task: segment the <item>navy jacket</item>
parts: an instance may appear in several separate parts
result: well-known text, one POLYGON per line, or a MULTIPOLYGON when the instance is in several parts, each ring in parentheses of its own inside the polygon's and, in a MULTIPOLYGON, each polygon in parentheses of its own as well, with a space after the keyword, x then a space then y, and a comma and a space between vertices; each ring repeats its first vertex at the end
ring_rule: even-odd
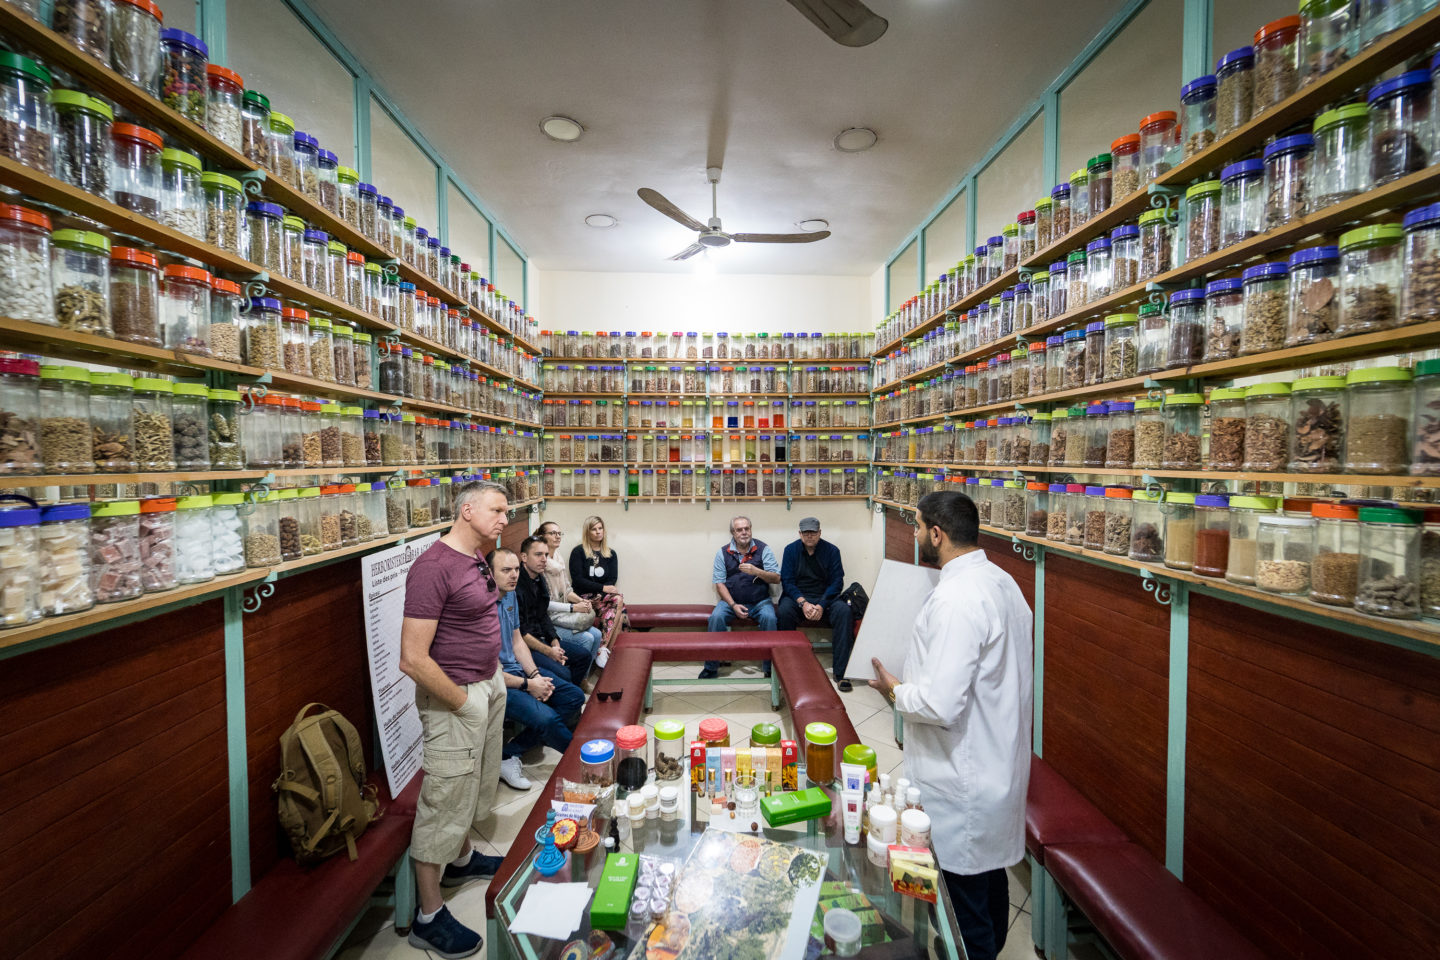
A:
MULTIPOLYGON (((823 597, 806 597, 807 601, 826 607, 838 599, 844 588, 844 571, 840 552, 837 547, 822 538, 816 543, 815 556, 819 561, 827 582, 823 597)), ((805 548, 802 540, 797 539, 785 547, 781 567, 781 579, 784 596, 798 602, 801 595, 796 580, 805 548)))

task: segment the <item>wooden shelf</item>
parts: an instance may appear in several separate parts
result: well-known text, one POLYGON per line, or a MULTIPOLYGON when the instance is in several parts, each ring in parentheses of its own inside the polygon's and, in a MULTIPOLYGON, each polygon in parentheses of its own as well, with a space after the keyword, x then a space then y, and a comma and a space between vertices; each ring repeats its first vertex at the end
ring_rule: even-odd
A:
POLYGON ((1010 478, 1017 474, 1098 476, 1163 479, 1192 479, 1203 482, 1216 481, 1234 481, 1246 483, 1305 483, 1335 486, 1368 486, 1418 488, 1440 488, 1440 477, 1417 477, 1406 474, 1368 475, 1356 474, 1178 470, 1068 466, 1014 466, 978 465, 957 463, 875 461, 869 465, 876 469, 914 469, 952 474, 981 473, 1003 474, 1010 478))
POLYGON ((0 476, 0 489, 57 486, 90 486, 150 483, 169 483, 210 482, 224 480, 259 480, 265 476, 266 470, 231 470, 227 471, 193 471, 63 474, 8 475, 0 476))
POLYGON ((261 369, 187 354, 178 354, 172 350, 131 343, 111 338, 66 330, 56 326, 0 316, 0 343, 4 348, 93 363, 154 371, 197 378, 203 370, 214 370, 247 377, 259 377, 265 372, 261 369))
POLYGON ((856 358, 757 358, 745 359, 685 358, 681 359, 661 358, 566 357, 549 355, 544 355, 540 357, 542 364, 572 364, 606 366, 625 364, 652 366, 684 366, 698 367, 702 365, 736 366, 771 365, 844 367, 868 365, 875 359, 871 356, 856 358))
POLYGON ((930 330, 941 324, 949 314, 963 312, 1000 294, 1019 280, 1019 269, 1012 268, 967 296, 963 297, 931 316, 921 323, 874 350, 871 356, 882 357, 903 343, 904 340, 920 337, 930 330))
POLYGON ((1045 270, 1051 262, 1062 259, 1072 250, 1081 249, 1091 240, 1109 233, 1111 229, 1125 222, 1135 219, 1152 204, 1147 189, 1142 187, 1124 198, 1120 198, 1107 209, 1041 249, 1021 264, 1023 268, 1033 271, 1045 270))

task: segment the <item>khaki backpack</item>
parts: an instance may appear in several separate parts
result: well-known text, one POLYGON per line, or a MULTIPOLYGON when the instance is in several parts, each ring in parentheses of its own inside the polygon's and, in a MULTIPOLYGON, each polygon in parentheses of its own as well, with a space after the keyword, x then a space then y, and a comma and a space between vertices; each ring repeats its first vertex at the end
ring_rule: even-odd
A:
POLYGON ((355 728, 338 712, 312 702, 300 710, 291 726, 281 735, 282 772, 271 787, 277 793, 279 821, 291 843, 297 861, 303 864, 315 863, 345 848, 352 861, 357 859, 356 840, 379 813, 375 787, 366 785, 366 771, 361 743, 355 728), (320 707, 322 712, 306 717, 313 707, 320 707))

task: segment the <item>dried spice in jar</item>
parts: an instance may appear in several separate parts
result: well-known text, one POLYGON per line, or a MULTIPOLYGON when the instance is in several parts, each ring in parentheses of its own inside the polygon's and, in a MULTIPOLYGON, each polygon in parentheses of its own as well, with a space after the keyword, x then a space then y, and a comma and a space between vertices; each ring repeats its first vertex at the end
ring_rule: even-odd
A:
POLYGON ((1297 380, 1292 387, 1292 438, 1288 470, 1295 472, 1332 473, 1340 469, 1345 422, 1344 403, 1345 377, 1335 376, 1318 376, 1297 380))
POLYGON ((1413 70, 1382 82, 1371 88, 1367 96, 1370 132, 1370 177, 1373 185, 1379 185, 1425 168, 1429 162, 1430 148, 1430 94, 1432 82, 1428 70, 1413 70))
POLYGON ((1409 472, 1416 476, 1431 476, 1440 475, 1440 360, 1425 360, 1416 364, 1414 371, 1415 397, 1415 423, 1411 461, 1409 472))
POLYGON ((1290 387, 1285 383, 1258 383, 1246 389, 1243 471, 1252 472, 1272 472, 1284 470, 1288 462, 1290 387))
POLYGON ((1393 474, 1405 472, 1409 464, 1410 432, 1414 401, 1411 371, 1398 367, 1376 367, 1352 370, 1347 376, 1348 421, 1345 432, 1344 453, 1344 472, 1367 474, 1393 474))
POLYGON ((1345 335, 1392 328, 1397 325, 1402 278, 1403 256, 1402 244, 1403 230, 1399 224, 1380 224, 1347 231, 1339 239, 1342 297, 1337 333, 1345 335))
POLYGON ((1185 190, 1186 217, 1187 263, 1217 252, 1221 247, 1221 197, 1222 185, 1220 180, 1211 180, 1195 184, 1185 190))
POLYGON ((1440 202, 1413 209, 1404 215, 1402 226, 1405 234, 1404 246, 1403 283, 1400 311, 1400 323, 1405 324, 1427 322, 1440 318, 1440 202))
POLYGON ((1339 250, 1337 246, 1320 246, 1297 251, 1289 257, 1288 329, 1284 346, 1291 347, 1330 339, 1335 333, 1340 274, 1339 250))
POLYGON ((1246 426, 1245 409, 1245 389, 1220 388, 1210 394, 1210 444, 1204 469, 1228 471, 1239 470, 1244 459, 1246 426))
POLYGON ((1240 353, 1246 355, 1280 349, 1284 344, 1288 323, 1288 265, 1284 262, 1257 264, 1244 270, 1242 276, 1244 301, 1240 353))
POLYGON ((1253 114, 1254 88, 1254 49, 1247 46, 1230 51, 1217 61, 1215 74, 1217 90, 1216 113, 1216 136, 1222 138, 1249 122, 1253 114))

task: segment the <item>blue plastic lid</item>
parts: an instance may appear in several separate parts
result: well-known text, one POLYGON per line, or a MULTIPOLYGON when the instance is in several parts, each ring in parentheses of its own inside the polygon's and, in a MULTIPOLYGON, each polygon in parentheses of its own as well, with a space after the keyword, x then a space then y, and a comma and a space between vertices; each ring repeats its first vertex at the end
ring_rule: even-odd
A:
MULTIPOLYGON (((41 512, 39 508, 33 506, 17 509, 6 509, 0 510, 0 528, 35 525, 40 522, 41 512)), ((25 502, 34 503, 26 498, 25 502)))
POLYGON ((265 216, 276 218, 281 218, 285 215, 283 209, 278 205, 263 201, 252 201, 247 204, 247 210, 265 216))
POLYGON ((1110 240, 1104 237, 1100 237, 1086 245, 1086 249, 1087 253, 1092 252, 1099 252, 1108 250, 1110 247, 1110 240))
POLYGON ((1068 198, 1070 194, 1070 187, 1068 183, 1063 183, 1054 187, 1051 192, 1052 199, 1068 198))
POLYGON ((615 749, 612 741, 601 739, 584 742, 581 748, 581 756, 582 762, 595 764, 608 762, 614 758, 615 749))
POLYGON ((1086 326, 1086 333, 1097 332, 1103 332, 1104 328, 1104 320, 1100 321, 1091 321, 1086 326))
POLYGON ((278 311, 282 308, 279 300, 275 298, 265 297, 252 297, 250 300, 250 305, 252 309, 260 309, 278 311))
MULTIPOLYGON (((378 190, 374 185, 362 182, 358 186, 358 192, 362 194, 376 195, 378 198, 378 190)), ((404 213, 399 208, 395 208, 397 213, 404 213)))
POLYGON ((382 416, 378 410, 368 409, 363 411, 362 417, 365 419, 378 419, 382 416))
POLYGON ((1263 155, 1266 161, 1277 155, 1303 149, 1313 149, 1314 143, 1314 137, 1310 134, 1298 134, 1278 139, 1266 146, 1263 155))
POLYGON ((1002 235, 996 235, 988 238, 987 247, 1003 246, 1004 239, 1002 235))
POLYGON ((1404 215, 1402 223, 1404 228, 1408 230, 1418 226, 1427 224, 1440 218, 1440 203, 1434 203, 1416 208, 1408 212, 1404 215))
POLYGON ((1086 417, 1104 417, 1108 415, 1108 409, 1106 404, 1102 402, 1087 407, 1086 412, 1086 417))
POLYGON ((1051 335, 1046 338, 1046 342, 1047 348, 1061 345, 1063 341, 1063 335, 1051 335))
POLYGON ((1087 495, 1098 496, 1103 496, 1105 488, 1100 485, 1088 485, 1084 488, 1087 495))
POLYGON ((1014 292, 1008 289, 1002 292, 1001 297, 1002 301, 1007 300, 1013 300, 1014 296, 1014 292))
POLYGON ((446 246, 441 246, 439 251, 442 256, 449 257, 451 253, 450 247, 446 246))
POLYGON ((1430 62, 1430 68, 1432 72, 1440 68, 1440 52, 1437 52, 1432 58, 1430 62))
POLYGON ((1367 96, 1367 102, 1372 105, 1378 101, 1419 86, 1430 86, 1432 81, 1429 72, 1425 70, 1412 70, 1383 82, 1371 88, 1367 96))
POLYGON ((1234 292, 1237 292, 1243 289, 1243 283, 1241 279, 1225 279, 1213 281, 1205 285, 1205 293, 1207 297, 1218 294, 1234 292))
POLYGON ((1231 51, 1219 58, 1216 65, 1216 74, 1222 72, 1226 67, 1241 63, 1247 60, 1253 62, 1254 56, 1254 49, 1250 46, 1244 46, 1231 51))
POLYGON ((982 245, 976 247, 974 252, 978 256, 987 256, 988 252, 988 247, 982 244, 982 245))
POLYGON ((1178 291, 1172 294, 1169 299, 1169 303, 1171 307, 1183 303, 1187 303, 1191 301, 1203 301, 1205 294, 1205 290, 1200 288, 1191 288, 1178 291))
POLYGON ((166 28, 161 30, 160 37, 162 43, 176 42, 187 46, 203 55, 208 59, 208 47, 202 40, 187 32, 173 28, 166 28))
MULTIPOLYGON (((404 208, 397 206, 392 206, 392 214, 394 218, 403 220, 405 213, 404 208)), ((484 278, 482 278, 482 282, 484 282, 484 278)))
MULTIPOLYGON (((1338 247, 1333 245, 1323 245, 1297 251, 1291 255, 1288 262, 1291 270, 1304 265, 1320 262, 1338 260, 1339 256, 1338 247)), ((1435 205, 1437 215, 1440 215, 1440 204, 1435 205)))
POLYGON ((1065 493, 1067 484, 1062 483, 1052 483, 1048 485, 1048 491, 1051 493, 1065 493))
POLYGON ((1288 275, 1289 268, 1285 262, 1273 262, 1256 265, 1245 269, 1242 273, 1242 282, 1267 279, 1282 278, 1288 275))
POLYGON ((338 165, 338 159, 337 155, 330 151, 320 148, 318 156, 319 162, 323 164, 338 165))
POLYGON ((329 243, 329 235, 323 231, 312 229, 307 229, 304 233, 304 239, 308 241, 316 241, 322 243, 329 243))
POLYGON ((58 522, 88 519, 92 513, 88 503, 68 503, 54 505, 45 507, 40 510, 40 520, 44 523, 58 522))
POLYGON ((427 246, 432 247, 439 247, 440 243, 437 236, 430 236, 427 240, 427 246))
POLYGON ((1219 494, 1196 495, 1196 506, 1217 507, 1228 507, 1228 495, 1219 494))
POLYGON ((1224 182, 1240 176, 1263 176, 1264 166, 1263 161, 1256 159, 1250 159, 1231 164, 1222 169, 1220 179, 1224 182))
POLYGON ((407 281, 403 281, 398 284, 399 288, 402 292, 407 291, 413 291, 415 288, 415 284, 407 281))
POLYGON ((1113 414, 1119 412, 1133 412, 1134 407, 1134 403, 1129 401, 1111 401, 1108 405, 1109 412, 1113 414))
POLYGON ((305 148, 314 149, 318 142, 316 141, 303 131, 295 130, 292 137, 295 148, 305 148))
POLYGON ((1139 236, 1139 226, 1132 224, 1127 224, 1118 227, 1112 231, 1111 236, 1112 241, 1117 240, 1126 239, 1139 236))
POLYGON ((964 481, 966 485, 979 485, 980 479, 976 477, 967 477, 964 481))
POLYGON ((1213 96, 1216 84, 1215 75, 1211 74, 1199 77, 1182 86, 1180 94, 1180 101, 1186 104, 1213 96))
POLYGON ((1063 335, 1063 341, 1069 341, 1083 339, 1084 335, 1084 331, 1077 328, 1066 331, 1063 335))
POLYGON ((1067 261, 1062 260, 1053 263, 1049 266, 1048 271, 1052 276, 1056 273, 1063 273, 1068 271, 1068 265, 1067 261))

